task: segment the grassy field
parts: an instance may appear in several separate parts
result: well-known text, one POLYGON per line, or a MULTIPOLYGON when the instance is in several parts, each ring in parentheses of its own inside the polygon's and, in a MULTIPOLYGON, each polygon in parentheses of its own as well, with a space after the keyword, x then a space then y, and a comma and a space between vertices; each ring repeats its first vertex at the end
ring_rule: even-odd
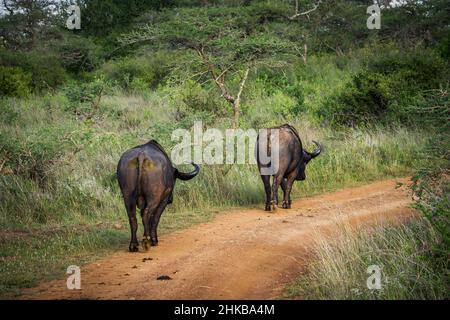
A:
MULTIPOLYGON (((170 152, 175 143, 171 138, 172 131, 179 128, 191 129, 195 121, 202 121, 205 128, 228 129, 231 125, 229 111, 213 90, 189 82, 181 85, 164 86, 155 90, 125 91, 115 86, 107 86, 95 105, 85 97, 87 89, 70 82, 57 91, 20 98, 0 98, 0 121, 0 295, 12 298, 21 288, 34 285, 38 281, 63 275, 67 266, 72 264, 81 265, 117 249, 126 250, 129 239, 128 221, 115 176, 117 161, 124 150, 155 138, 170 152)), ((296 87, 303 88, 302 98, 286 93, 290 91, 256 77, 249 82, 243 103, 240 127, 258 129, 289 122, 297 128, 307 149, 313 149, 312 140, 320 141, 325 151, 307 166, 307 181, 295 183, 293 197, 304 197, 382 179, 411 175, 421 166, 426 157, 423 148, 432 136, 431 131, 398 121, 370 125, 346 126, 334 126, 319 119, 318 113, 331 97, 335 96, 362 66, 362 58, 347 56, 343 67, 333 56, 324 55, 310 58, 310 62, 300 67, 296 87)), ((217 212, 225 212, 233 207, 262 206, 264 199, 263 187, 255 164, 202 166, 199 176, 190 181, 177 183, 173 203, 166 210, 161 220, 160 231, 165 233, 211 219, 217 212)))
MULTIPOLYGON (((84 263, 106 253, 108 249, 125 249, 129 234, 127 218, 115 177, 115 168, 121 152, 154 136, 170 151, 170 135, 173 125, 168 114, 176 111, 162 92, 144 96, 107 95, 102 99, 98 115, 87 120, 69 111, 71 104, 64 95, 58 94, 28 99, 2 99, 2 151, 5 157, 0 178, 1 197, 0 212, 1 239, 0 254, 2 258, 0 265, 1 294, 12 294, 22 287, 33 285, 39 280, 63 274, 67 265, 84 263)), ((320 140, 324 147, 324 153, 308 166, 307 172, 308 178, 304 183, 296 183, 294 197, 302 197, 385 178, 410 174, 417 163, 417 151, 425 136, 419 131, 402 127, 355 129, 344 131, 334 131, 328 128, 321 128, 306 119, 291 119, 310 149, 312 139, 320 140)), ((260 206, 264 200, 263 188, 255 165, 203 166, 199 175, 193 181, 177 183, 174 203, 166 210, 161 222, 161 232, 167 232, 210 219, 217 212, 236 206, 260 206)))

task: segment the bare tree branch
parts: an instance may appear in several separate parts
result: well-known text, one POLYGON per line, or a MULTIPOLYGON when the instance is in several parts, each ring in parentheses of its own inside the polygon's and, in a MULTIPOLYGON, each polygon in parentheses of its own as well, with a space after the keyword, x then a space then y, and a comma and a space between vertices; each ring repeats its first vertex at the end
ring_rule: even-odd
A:
POLYGON ((240 83, 239 90, 237 94, 236 99, 233 105, 234 117, 233 125, 233 129, 236 129, 238 125, 240 112, 240 101, 242 92, 249 74, 250 66, 248 66, 245 71, 240 83))
POLYGON ((10 8, 8 3, 7 0, 3 0, 2 3, 3 1, 3 6, 9 13, 9 15, 13 15, 14 14, 14 10, 11 8, 10 8))
POLYGON ((321 2, 320 0, 314 4, 313 8, 304 12, 298 12, 298 0, 295 0, 295 14, 288 18, 292 20, 298 17, 305 15, 307 15, 312 12, 316 10, 319 6, 321 2))
POLYGON ((229 92, 226 87, 224 83, 224 74, 229 70, 225 69, 218 77, 216 74, 216 67, 210 62, 208 58, 204 52, 204 48, 202 47, 200 48, 196 48, 196 50, 199 55, 202 59, 204 63, 208 68, 212 78, 216 85, 218 86, 221 91, 222 95, 230 104, 234 104, 235 100, 235 99, 229 92))

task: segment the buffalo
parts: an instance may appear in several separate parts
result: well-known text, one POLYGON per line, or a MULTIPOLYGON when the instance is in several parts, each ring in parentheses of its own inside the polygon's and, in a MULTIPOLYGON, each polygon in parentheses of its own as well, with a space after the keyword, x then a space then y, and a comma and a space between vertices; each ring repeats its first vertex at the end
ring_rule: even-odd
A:
POLYGON ((174 186, 177 178, 181 180, 189 180, 193 178, 198 174, 200 169, 198 165, 192 163, 194 170, 188 173, 184 173, 173 167, 172 162, 164 150, 154 139, 145 144, 137 146, 126 151, 120 158, 117 169, 117 177, 128 215, 131 231, 131 241, 128 249, 132 252, 138 251, 138 243, 136 234, 137 230, 136 207, 140 209, 142 220, 144 227, 144 237, 142 241, 142 245, 145 250, 149 250, 149 240, 152 247, 158 245, 157 229, 161 215, 167 204, 172 203, 174 186))
POLYGON ((293 184, 295 180, 305 180, 306 176, 305 169, 310 160, 318 156, 322 150, 321 145, 317 142, 313 141, 317 147, 313 152, 309 152, 303 149, 301 140, 296 129, 287 124, 277 127, 266 129, 264 135, 260 133, 257 138, 257 162, 258 166, 264 186, 266 196, 265 211, 275 210, 278 205, 278 189, 280 184, 284 194, 282 208, 287 209, 291 208, 291 200, 290 195, 293 184), (278 163, 277 170, 270 173, 264 172, 264 168, 267 168, 273 164, 273 159, 266 163, 262 163, 260 156, 260 149, 265 151, 268 157, 272 157, 271 153, 275 146, 273 145, 274 130, 277 130, 278 138, 278 163), (270 184, 270 177, 273 176, 273 183, 271 188, 270 184), (264 150, 265 145, 267 149, 264 150))

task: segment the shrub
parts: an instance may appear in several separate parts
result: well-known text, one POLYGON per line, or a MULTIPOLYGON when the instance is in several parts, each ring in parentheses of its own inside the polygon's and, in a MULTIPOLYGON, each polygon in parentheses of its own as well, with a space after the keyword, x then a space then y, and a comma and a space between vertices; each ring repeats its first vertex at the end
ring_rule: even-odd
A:
POLYGON ((26 73, 31 75, 31 86, 34 91, 38 91, 57 87, 66 81, 67 75, 57 56, 51 52, 42 51, 20 52, 19 51, 13 52, 4 50, 0 50, 0 65, 12 67, 19 67, 26 73))
POLYGON ((273 95, 278 96, 282 93, 291 97, 296 102, 292 103, 289 103, 284 110, 276 110, 278 114, 297 116, 302 112, 305 111, 304 100, 304 94, 302 85, 298 79, 296 72, 300 73, 299 70, 283 69, 281 73, 280 70, 273 70, 265 68, 258 71, 257 83, 263 86, 264 92, 270 96, 273 95))
POLYGON ((448 115, 450 111, 450 106, 448 92, 445 90, 429 92, 420 103, 420 104, 411 108, 411 112, 416 113, 428 127, 432 134, 425 145, 423 158, 427 159, 423 166, 418 170, 413 178, 415 195, 418 199, 417 206, 428 220, 436 233, 438 238, 433 245, 434 261, 446 263, 447 271, 450 266, 448 256, 450 249, 450 140, 450 125, 448 121, 448 115))
POLYGON ((167 58, 161 53, 150 56, 128 57, 108 62, 102 68, 100 72, 104 75, 106 79, 117 84, 122 88, 130 91, 137 90, 154 89, 163 82, 168 73, 167 58))
POLYGON ((89 72, 94 70, 100 63, 99 49, 94 43, 89 40, 85 38, 77 37, 72 37, 67 39, 64 43, 60 45, 59 52, 63 67, 68 71, 77 74, 81 72, 89 72))
POLYGON ((267 105, 271 110, 277 117, 281 116, 282 118, 287 119, 294 115, 298 115, 299 111, 298 105, 294 99, 280 91, 274 92, 274 94, 267 98, 267 105))
POLYGON ((223 101, 218 99, 219 98, 214 90, 208 90, 204 88, 199 84, 192 80, 188 80, 181 88, 179 93, 182 103, 191 111, 209 112, 215 114, 219 114, 224 115, 225 109, 223 106, 223 101))
POLYGON ((380 120, 385 116, 388 111, 388 103, 389 101, 387 89, 388 85, 386 77, 364 70, 354 76, 351 83, 346 86, 343 90, 325 100, 324 108, 318 110, 318 113, 321 118, 325 118, 333 123, 354 126, 358 124, 375 120, 380 120))
POLYGON ((0 66, 0 95, 20 97, 25 96, 30 92, 31 79, 31 75, 24 72, 21 68, 17 67, 10 67, 0 66))
POLYGON ((58 157, 65 151, 65 147, 61 140, 64 133, 64 129, 56 127, 47 127, 42 129, 30 136, 25 140, 22 138, 16 137, 10 133, 4 132, 0 132, 0 159, 2 159, 4 166, 12 169, 15 174, 32 179, 40 184, 43 184, 48 181, 49 167, 53 162, 58 157))
POLYGON ((323 108, 317 111, 319 117, 332 123, 352 126, 373 121, 380 121, 384 122, 395 121, 409 122, 413 120, 409 112, 409 107, 417 102, 424 90, 437 89, 447 81, 447 76, 448 67, 442 59, 431 50, 402 53, 396 50, 388 50, 388 52, 374 57, 370 57, 366 66, 354 75, 350 82, 329 97, 325 102, 323 108))
POLYGON ((64 106, 64 111, 71 111, 76 114, 77 114, 95 111, 98 107, 101 99, 105 92, 108 88, 108 84, 101 78, 98 78, 93 81, 89 82, 81 82, 73 81, 69 82, 64 86, 63 91, 69 100, 70 104, 64 106))

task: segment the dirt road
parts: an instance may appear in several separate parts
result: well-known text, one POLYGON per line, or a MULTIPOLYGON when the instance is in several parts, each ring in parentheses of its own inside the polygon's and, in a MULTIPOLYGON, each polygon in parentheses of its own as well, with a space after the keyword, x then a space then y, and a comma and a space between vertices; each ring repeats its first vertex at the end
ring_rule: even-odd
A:
POLYGON ((284 286, 303 273, 306 261, 310 258, 313 239, 321 234, 338 232, 343 221, 353 225, 364 226, 375 223, 395 222, 412 216, 413 212, 408 206, 412 200, 407 190, 408 179, 384 181, 309 198, 295 200, 291 210, 278 209, 275 213, 268 213, 259 208, 235 211, 219 215, 212 221, 166 235, 161 236, 158 248, 153 246, 149 252, 130 253, 124 250, 99 261, 81 267, 81 290, 67 290, 65 278, 41 284, 34 288, 24 290, 21 298, 26 299, 269 299, 279 296, 284 286), (172 280, 156 280, 161 276, 168 276, 172 280), (403 183, 402 187, 396 189, 397 181, 403 183))

